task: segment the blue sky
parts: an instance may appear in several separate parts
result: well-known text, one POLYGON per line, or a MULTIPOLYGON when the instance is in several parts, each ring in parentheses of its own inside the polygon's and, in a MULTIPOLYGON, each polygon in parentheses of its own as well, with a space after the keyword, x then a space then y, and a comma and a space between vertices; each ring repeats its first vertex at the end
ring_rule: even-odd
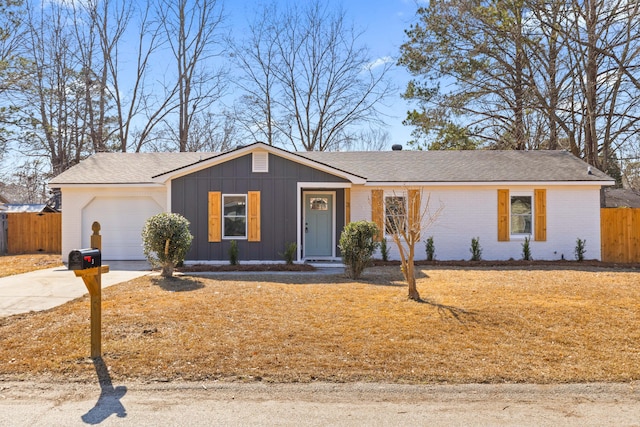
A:
MULTIPOLYGON (((415 21, 415 13, 418 7, 417 0, 346 0, 341 2, 332 0, 330 4, 336 7, 342 7, 347 17, 348 21, 353 23, 357 29, 363 31, 360 41, 369 48, 372 60, 391 57, 395 62, 399 55, 399 47, 405 40, 404 30, 409 28, 410 24, 415 21)), ((385 118, 391 137, 391 143, 399 143, 405 145, 410 138, 412 128, 401 125, 403 120, 410 105, 400 97, 410 77, 408 73, 401 67, 394 67, 391 77, 397 89, 397 95, 390 97, 387 101, 389 108, 382 108, 383 112, 391 117, 385 118)), ((228 24, 234 32, 239 31, 255 13, 256 5, 263 3, 250 0, 224 0, 226 13, 228 17, 228 24)), ((284 4, 288 0, 276 0, 284 4)))

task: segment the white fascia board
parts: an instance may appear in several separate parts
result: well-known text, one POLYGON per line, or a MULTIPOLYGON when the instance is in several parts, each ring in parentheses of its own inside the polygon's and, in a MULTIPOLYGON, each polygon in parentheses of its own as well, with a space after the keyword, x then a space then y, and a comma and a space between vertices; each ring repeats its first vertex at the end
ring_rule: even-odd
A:
POLYGON ((608 186, 615 185, 615 181, 525 181, 496 181, 494 182, 366 182, 363 186, 372 187, 440 187, 463 186, 545 186, 608 186))
POLYGON ((228 161, 244 156, 253 152, 265 151, 269 153, 320 171, 328 173, 348 180, 355 184, 364 184, 366 179, 332 167, 311 160, 288 151, 261 143, 256 143, 245 147, 207 159, 175 171, 159 175, 153 178, 153 182, 164 183, 172 180, 228 161))
POLYGON ((161 183, 104 183, 70 184, 69 183, 61 184, 49 183, 47 187, 54 188, 61 188, 59 189, 68 188, 110 188, 108 189, 115 188, 163 188, 166 186, 161 183))

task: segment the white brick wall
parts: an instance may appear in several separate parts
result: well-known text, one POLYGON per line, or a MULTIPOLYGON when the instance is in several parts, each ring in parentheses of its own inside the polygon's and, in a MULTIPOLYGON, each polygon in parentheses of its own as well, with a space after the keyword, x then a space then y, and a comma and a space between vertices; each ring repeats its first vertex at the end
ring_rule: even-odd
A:
MULTIPOLYGON (((429 197, 429 209, 432 213, 442 208, 438 217, 422 234, 422 241, 416 249, 416 260, 425 259, 426 255, 424 241, 430 236, 434 237, 436 260, 461 260, 470 258, 471 239, 478 236, 482 251, 482 259, 495 260, 521 259, 523 238, 513 238, 508 242, 497 242, 497 188, 508 188, 511 193, 520 192, 529 192, 533 195, 534 188, 547 188, 547 241, 541 242, 531 241, 530 245, 533 259, 543 260, 574 259, 574 250, 577 237, 586 241, 586 258, 600 259, 600 202, 599 187, 571 186, 481 186, 477 187, 423 187, 422 201, 424 210, 427 197, 429 197)), ((352 220, 371 220, 371 187, 352 188, 352 220)), ((398 259, 398 253, 394 243, 388 238, 391 259, 398 259)), ((385 194, 402 193, 402 188, 385 188, 385 194)))

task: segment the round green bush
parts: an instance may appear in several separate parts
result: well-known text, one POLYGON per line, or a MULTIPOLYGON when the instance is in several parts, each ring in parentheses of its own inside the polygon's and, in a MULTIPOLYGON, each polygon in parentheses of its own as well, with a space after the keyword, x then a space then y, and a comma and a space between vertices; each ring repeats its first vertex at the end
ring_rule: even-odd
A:
POLYGON ((154 267, 158 266, 162 267, 161 275, 164 277, 172 277, 175 266, 183 261, 190 247, 193 237, 189 230, 189 221, 179 214, 173 213, 161 213, 147 219, 144 227, 142 231, 142 237, 145 256, 154 267))
POLYGON ((377 226, 374 222, 364 221, 358 221, 347 224, 343 230, 340 238, 339 245, 343 262, 347 268, 347 275, 351 278, 357 279, 361 274, 369 263, 374 252, 378 248, 379 244, 376 240, 379 230, 377 226))

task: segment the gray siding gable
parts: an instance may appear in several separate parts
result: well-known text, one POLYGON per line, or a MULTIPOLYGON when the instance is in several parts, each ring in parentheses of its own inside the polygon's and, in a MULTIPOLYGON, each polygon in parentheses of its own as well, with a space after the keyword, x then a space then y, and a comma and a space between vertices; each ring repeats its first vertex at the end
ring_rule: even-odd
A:
MULTIPOLYGON (((240 260, 278 260, 288 244, 297 240, 298 182, 331 183, 347 183, 346 179, 315 169, 270 153, 269 158, 269 173, 252 173, 252 155, 250 154, 174 179, 171 183, 171 210, 186 217, 191 223, 191 231, 194 237, 191 249, 187 256, 188 260, 228 260, 228 250, 230 241, 224 240, 219 243, 208 243, 208 192, 216 191, 226 194, 245 194, 249 191, 261 191, 261 242, 238 241, 240 260)), ((337 206, 336 218, 344 218, 344 202, 337 206)), ((339 190, 337 199, 343 200, 343 191, 339 190)), ((344 224, 337 223, 337 227, 340 231, 344 224)))

